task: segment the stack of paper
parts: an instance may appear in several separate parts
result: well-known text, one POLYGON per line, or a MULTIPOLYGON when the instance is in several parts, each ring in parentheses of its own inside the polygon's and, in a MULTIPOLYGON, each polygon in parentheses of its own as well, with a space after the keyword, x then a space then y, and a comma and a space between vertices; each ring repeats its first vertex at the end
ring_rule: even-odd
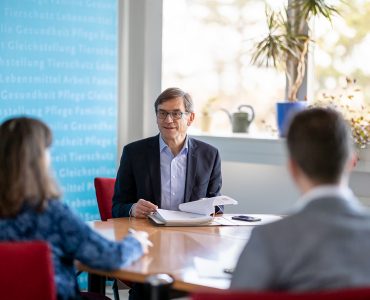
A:
POLYGON ((213 217, 210 215, 215 212, 215 206, 222 205, 235 204, 239 203, 237 201, 227 196, 217 196, 210 198, 203 198, 199 200, 185 203, 179 205, 179 211, 175 211, 162 209, 158 209, 155 213, 149 216, 155 223, 164 225, 169 226, 197 226, 207 224, 213 221, 213 217))

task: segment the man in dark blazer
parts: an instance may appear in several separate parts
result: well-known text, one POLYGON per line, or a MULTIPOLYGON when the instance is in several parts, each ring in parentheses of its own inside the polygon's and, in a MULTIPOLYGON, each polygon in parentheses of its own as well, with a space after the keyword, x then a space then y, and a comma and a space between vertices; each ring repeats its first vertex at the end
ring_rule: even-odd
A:
POLYGON ((240 257, 231 282, 231 289, 307 291, 337 289, 362 286, 368 286, 370 282, 370 262, 368 258, 370 251, 370 213, 356 198, 348 187, 349 172, 355 163, 356 156, 354 154, 351 135, 346 123, 338 113, 332 110, 318 109, 311 109, 299 113, 293 120, 287 134, 287 142, 289 154, 288 168, 295 183, 303 194, 291 215, 279 221, 255 228, 252 233, 250 239, 240 257))
POLYGON ((134 142, 124 147, 116 180, 113 202, 112 213, 113 217, 125 217, 132 216, 140 218, 145 218, 157 208, 171 209, 176 210, 180 203, 192 201, 207 197, 219 196, 222 183, 221 176, 221 166, 220 157, 217 149, 208 144, 187 136, 187 130, 194 120, 193 103, 189 94, 177 88, 169 88, 160 94, 155 103, 155 111, 157 118, 157 123, 160 133, 159 135, 134 142))

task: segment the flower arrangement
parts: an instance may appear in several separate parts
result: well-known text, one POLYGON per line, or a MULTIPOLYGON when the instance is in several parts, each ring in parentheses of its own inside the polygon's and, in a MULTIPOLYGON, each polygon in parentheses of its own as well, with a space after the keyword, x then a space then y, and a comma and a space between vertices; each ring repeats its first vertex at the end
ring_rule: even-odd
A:
POLYGON ((362 149, 367 147, 370 143, 370 107, 363 102, 361 90, 356 85, 356 80, 354 79, 346 78, 346 85, 337 91, 329 93, 323 93, 318 97, 316 101, 311 104, 310 107, 329 107, 340 112, 347 121, 348 122, 352 132, 354 142, 358 148, 362 149))

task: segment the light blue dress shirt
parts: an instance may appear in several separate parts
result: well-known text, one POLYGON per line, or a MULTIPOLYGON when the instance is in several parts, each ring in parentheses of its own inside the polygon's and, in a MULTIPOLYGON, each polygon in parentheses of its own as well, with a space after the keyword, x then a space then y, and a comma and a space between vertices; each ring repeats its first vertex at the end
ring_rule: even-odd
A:
POLYGON ((188 138, 187 136, 183 147, 178 155, 174 156, 168 146, 160 135, 159 137, 160 157, 161 185, 161 208, 171 210, 178 210, 178 205, 184 202, 186 175, 187 158, 188 150, 188 138))

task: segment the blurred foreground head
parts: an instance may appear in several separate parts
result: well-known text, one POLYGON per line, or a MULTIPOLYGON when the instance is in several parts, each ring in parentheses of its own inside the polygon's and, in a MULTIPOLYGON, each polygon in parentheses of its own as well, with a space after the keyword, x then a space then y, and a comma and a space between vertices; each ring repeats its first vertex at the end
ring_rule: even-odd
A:
POLYGON ((48 148, 52 142, 52 134, 48 126, 40 120, 24 117, 10 118, 0 125, 0 217, 15 216, 21 209, 26 202, 34 207, 41 212, 47 203, 47 200, 59 197, 58 189, 54 181, 49 172, 49 155, 48 148))
POLYGON ((290 158, 301 170, 309 179, 316 183, 323 184, 334 184, 339 183, 346 169, 349 160, 352 156, 353 148, 353 144, 350 130, 346 122, 339 113, 331 109, 315 108, 299 112, 292 120, 287 135, 287 144, 290 158))

